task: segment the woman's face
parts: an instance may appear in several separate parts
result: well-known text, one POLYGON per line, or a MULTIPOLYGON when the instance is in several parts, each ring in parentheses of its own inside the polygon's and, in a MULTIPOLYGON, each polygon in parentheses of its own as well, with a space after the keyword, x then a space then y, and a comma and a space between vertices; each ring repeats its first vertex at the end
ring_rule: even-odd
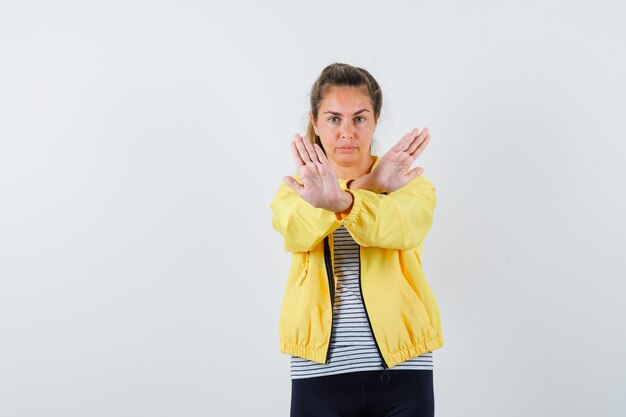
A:
POLYGON ((350 166, 363 159, 370 160, 370 147, 376 125, 375 117, 371 101, 366 89, 356 87, 334 86, 327 89, 319 108, 317 122, 313 118, 313 114, 309 111, 309 116, 322 143, 328 159, 338 165, 345 166, 350 166))

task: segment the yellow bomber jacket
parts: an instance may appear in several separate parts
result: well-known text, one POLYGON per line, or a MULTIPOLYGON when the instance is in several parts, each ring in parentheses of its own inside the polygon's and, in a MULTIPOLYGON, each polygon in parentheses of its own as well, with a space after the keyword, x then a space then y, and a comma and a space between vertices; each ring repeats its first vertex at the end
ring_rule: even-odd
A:
MULTIPOLYGON (((292 260, 287 279, 278 325, 281 352, 305 358, 322 364, 327 363, 333 320, 332 314, 336 282, 334 275, 333 231, 343 224, 360 247, 360 283, 361 295, 374 337, 385 368, 390 368, 406 360, 444 346, 439 308, 423 272, 421 258, 424 240, 432 224, 436 202, 435 187, 423 173, 398 190, 380 194, 362 189, 352 190, 345 187, 351 179, 338 179, 340 188, 351 193, 354 198, 353 206, 347 214, 333 212, 312 206, 290 187, 282 182, 271 203, 273 228, 284 236, 284 250, 292 253, 292 260)), ((373 155, 372 171, 380 159, 373 155)))

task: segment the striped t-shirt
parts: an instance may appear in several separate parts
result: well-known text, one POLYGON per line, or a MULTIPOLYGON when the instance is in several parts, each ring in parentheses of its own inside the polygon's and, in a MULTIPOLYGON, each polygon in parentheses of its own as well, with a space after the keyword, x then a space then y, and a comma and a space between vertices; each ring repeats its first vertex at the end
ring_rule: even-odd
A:
MULTIPOLYGON (((334 244, 334 273, 337 280, 337 286, 335 294, 332 331, 329 349, 329 362, 325 365, 296 356, 291 355, 291 379, 297 379, 359 371, 378 370, 383 370, 382 360, 374 339, 365 311, 362 300, 359 280, 360 262, 360 248, 343 224, 333 232, 334 244)), ((427 352, 390 368, 389 371, 412 369, 433 370, 432 352, 427 352)))

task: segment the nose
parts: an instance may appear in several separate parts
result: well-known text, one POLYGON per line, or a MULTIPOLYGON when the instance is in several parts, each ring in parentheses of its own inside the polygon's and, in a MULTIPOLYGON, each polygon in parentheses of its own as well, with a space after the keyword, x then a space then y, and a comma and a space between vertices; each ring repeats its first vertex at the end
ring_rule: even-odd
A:
POLYGON ((341 137, 344 138, 348 138, 352 139, 353 137, 352 127, 350 121, 346 121, 342 124, 341 133, 341 137))

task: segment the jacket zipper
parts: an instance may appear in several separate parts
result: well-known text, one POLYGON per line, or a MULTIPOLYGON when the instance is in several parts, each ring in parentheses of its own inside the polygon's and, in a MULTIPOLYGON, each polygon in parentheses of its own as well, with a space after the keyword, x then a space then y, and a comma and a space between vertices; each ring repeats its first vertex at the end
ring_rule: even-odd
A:
POLYGON ((329 243, 329 239, 327 235, 324 240, 324 257, 328 280, 330 297, 331 313, 331 328, 329 340, 327 350, 325 364, 329 363, 330 345, 330 340, 332 337, 332 333, 334 317, 334 297, 335 293, 334 280, 334 276, 331 259, 329 243))
POLYGON ((382 361, 382 365, 385 371, 388 369, 387 363, 384 359, 383 355, 375 336, 369 315, 367 311, 365 300, 363 294, 362 288, 361 271, 361 249, 359 246, 359 288, 364 309, 376 346, 379 353, 382 361))
MULTIPOLYGON (((325 237, 324 242, 324 252, 325 264, 328 278, 331 308, 331 312, 334 313, 334 296, 335 292, 334 283, 334 276, 331 259, 328 237, 325 237)), ((388 367, 377 341, 370 321, 362 291, 361 276, 361 260, 360 248, 359 250, 359 288, 365 312, 376 346, 381 358, 384 370, 388 370, 388 367)), ((325 364, 329 363, 330 345, 330 340, 329 340, 326 357, 325 364)), ((333 319, 331 314, 331 329, 330 336, 332 339, 332 325, 333 319)))

